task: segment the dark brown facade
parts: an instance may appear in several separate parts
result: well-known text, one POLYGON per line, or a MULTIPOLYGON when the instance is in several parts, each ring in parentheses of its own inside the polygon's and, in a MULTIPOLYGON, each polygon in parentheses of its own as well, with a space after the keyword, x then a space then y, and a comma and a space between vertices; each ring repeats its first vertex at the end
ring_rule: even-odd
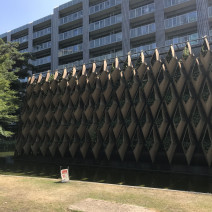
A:
POLYGON ((138 163, 142 162, 175 164, 179 161, 186 166, 198 164, 198 160, 201 160, 203 165, 211 167, 212 158, 212 53, 208 42, 205 38, 198 57, 193 56, 191 47, 188 42, 182 53, 182 58, 177 58, 172 45, 164 61, 161 60, 157 48, 148 65, 142 52, 134 65, 129 54, 124 63, 120 66, 118 57, 114 59, 114 63, 109 67, 104 60, 101 69, 96 68, 95 62, 90 70, 86 69, 85 64, 79 72, 74 68, 69 74, 65 68, 62 74, 56 71, 53 75, 49 72, 45 77, 41 73, 37 79, 34 75, 29 79, 26 94, 26 99, 21 119, 21 130, 16 148, 16 155, 25 155, 63 157, 73 159, 79 157, 84 160, 90 159, 97 160, 117 160, 122 163, 127 163, 128 160, 138 163))

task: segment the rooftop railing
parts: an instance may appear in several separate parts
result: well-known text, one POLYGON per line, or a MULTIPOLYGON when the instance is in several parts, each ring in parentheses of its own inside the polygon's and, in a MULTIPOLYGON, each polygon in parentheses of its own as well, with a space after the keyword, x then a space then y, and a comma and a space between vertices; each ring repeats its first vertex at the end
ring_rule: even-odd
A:
POLYGON ((91 6, 89 10, 91 15, 92 14, 93 14, 104 10, 120 4, 121 4, 122 0, 109 0, 102 2, 98 4, 91 6))
POLYGON ((3 33, 5 34, 1 34, 0 37, 1 38, 7 37, 7 33, 3 33))
POLYGON ((53 15, 50 15, 46 16, 33 22, 33 26, 34 26, 47 21, 50 20, 51 20, 52 16, 53 15))
POLYGON ((27 25, 22 26, 11 31, 12 34, 14 34, 18 32, 22 31, 26 29, 28 29, 29 25, 30 24, 25 24, 27 25))
POLYGON ((83 1, 84 0, 74 0, 70 1, 66 3, 59 6, 59 10, 62 10, 66 8, 70 7, 83 1))

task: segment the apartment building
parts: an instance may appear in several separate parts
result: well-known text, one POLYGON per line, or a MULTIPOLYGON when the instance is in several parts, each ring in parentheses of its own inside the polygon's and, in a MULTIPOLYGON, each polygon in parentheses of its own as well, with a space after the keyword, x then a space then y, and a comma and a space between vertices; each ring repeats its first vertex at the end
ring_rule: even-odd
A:
MULTIPOLYGON (((143 50, 148 50, 167 45, 179 43, 189 40, 194 40, 205 35, 212 35, 212 0, 73 0, 55 8, 52 15, 50 15, 18 28, 0 35, 4 41, 20 42, 20 52, 32 52, 36 59, 33 63, 40 71, 61 69, 65 67, 70 68, 74 65, 78 66, 84 63, 112 58, 118 56, 126 55, 128 52, 137 53, 143 50)), ((195 42, 190 43, 195 44, 195 42)))

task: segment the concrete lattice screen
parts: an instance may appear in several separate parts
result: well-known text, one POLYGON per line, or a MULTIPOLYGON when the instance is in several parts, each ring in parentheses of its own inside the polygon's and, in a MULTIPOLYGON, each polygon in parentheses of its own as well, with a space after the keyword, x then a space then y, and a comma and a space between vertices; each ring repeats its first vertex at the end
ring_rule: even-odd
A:
POLYGON ((65 68, 62 75, 56 70, 53 75, 49 72, 43 77, 41 73, 37 79, 34 75, 29 79, 26 94, 26 99, 21 118, 21 130, 16 147, 16 155, 30 155, 55 156, 75 158, 81 156, 85 161, 89 154, 95 160, 104 157, 110 161, 114 151, 119 156, 119 160, 125 162, 130 154, 135 162, 142 161, 143 154, 148 154, 153 164, 158 161, 157 155, 163 153, 171 165, 175 155, 180 153, 189 166, 195 154, 202 155, 206 164, 211 167, 212 157, 212 55, 208 41, 205 37, 198 59, 193 55, 189 42, 182 53, 182 58, 178 60, 172 45, 164 61, 161 60, 157 48, 149 63, 145 62, 144 54, 142 53, 133 67, 130 54, 121 68, 117 57, 109 69, 105 60, 101 68, 97 70, 95 62, 88 71, 84 64, 81 71, 77 72, 75 67, 69 74, 65 68))

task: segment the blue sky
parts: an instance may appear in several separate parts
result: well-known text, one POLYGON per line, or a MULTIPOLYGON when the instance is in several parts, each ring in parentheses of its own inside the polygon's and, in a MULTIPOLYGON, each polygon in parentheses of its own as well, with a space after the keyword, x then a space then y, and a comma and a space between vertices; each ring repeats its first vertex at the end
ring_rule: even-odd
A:
POLYGON ((0 34, 4 33, 21 26, 32 22, 43 17, 53 13, 53 8, 54 8, 60 5, 69 1, 70 0, 1 0, 0 13, 0 34))

